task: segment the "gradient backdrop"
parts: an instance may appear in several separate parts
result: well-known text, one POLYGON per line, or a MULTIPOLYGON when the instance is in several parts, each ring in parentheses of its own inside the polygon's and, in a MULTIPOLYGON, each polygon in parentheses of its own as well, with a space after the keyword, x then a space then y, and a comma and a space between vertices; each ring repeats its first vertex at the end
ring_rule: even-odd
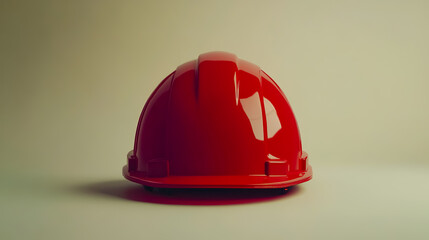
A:
MULTIPOLYGON (((411 1, 4 1, 0 1, 0 239, 136 239, 374 239, 427 239, 429 216, 429 126, 429 1, 411 1), (309 154, 315 175, 313 180, 302 185, 286 196, 250 204, 228 204, 220 206, 193 206, 178 204, 158 204, 148 195, 141 196, 139 187, 122 179, 121 168, 125 163, 127 153, 132 147, 138 118, 145 101, 160 81, 182 63, 197 58, 198 54, 215 50, 229 51, 241 58, 257 64, 279 84, 291 103, 299 124, 304 148, 309 154)), ((218 192, 226 199, 233 202, 241 197, 218 192)), ((191 203, 202 196, 187 197, 191 203)))

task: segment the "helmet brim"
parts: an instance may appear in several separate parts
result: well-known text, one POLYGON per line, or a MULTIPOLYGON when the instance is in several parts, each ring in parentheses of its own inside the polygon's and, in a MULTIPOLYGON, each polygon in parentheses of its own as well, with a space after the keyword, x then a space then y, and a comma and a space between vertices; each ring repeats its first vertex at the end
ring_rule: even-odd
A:
POLYGON ((136 171, 128 171, 128 167, 126 164, 123 168, 123 176, 129 180, 146 186, 162 188, 250 188, 255 189, 280 188, 284 188, 302 183, 308 181, 312 178, 312 169, 309 164, 306 171, 296 172, 291 173, 286 176, 271 176, 261 175, 239 176, 179 176, 155 177, 147 177, 142 175, 136 171))

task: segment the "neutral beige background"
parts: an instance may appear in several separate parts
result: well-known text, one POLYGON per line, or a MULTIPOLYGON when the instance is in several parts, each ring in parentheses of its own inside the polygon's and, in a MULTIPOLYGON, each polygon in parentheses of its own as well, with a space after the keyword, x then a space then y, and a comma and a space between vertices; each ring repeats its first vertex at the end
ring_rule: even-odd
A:
MULTIPOLYGON (((428 183, 429 177, 429 99, 429 1, 0 1, 0 239, 111 239, 138 237, 146 239, 223 239, 293 238, 300 239, 382 239, 428 239, 429 205, 428 183), (126 154, 132 148, 134 132, 140 112, 149 95, 161 80, 183 62, 196 58, 198 54, 213 50, 228 51, 257 64, 276 81, 288 96, 299 123, 304 147, 314 168, 315 178, 286 196, 256 203, 221 206, 189 206, 148 203, 138 187, 122 179, 120 173, 126 154), (130 201, 137 196, 141 201, 130 201)), ((192 193, 188 200, 199 199, 199 193, 192 193)))

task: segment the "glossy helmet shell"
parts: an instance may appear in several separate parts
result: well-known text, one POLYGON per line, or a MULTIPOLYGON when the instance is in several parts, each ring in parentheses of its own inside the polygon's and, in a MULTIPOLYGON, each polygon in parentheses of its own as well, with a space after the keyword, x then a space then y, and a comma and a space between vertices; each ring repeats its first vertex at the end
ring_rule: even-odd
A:
POLYGON ((282 188, 310 180, 312 175, 311 167, 308 165, 307 154, 302 151, 298 127, 292 110, 284 94, 275 82, 256 65, 238 58, 232 54, 224 52, 210 52, 201 55, 195 60, 182 64, 159 84, 145 104, 138 123, 134 148, 128 155, 128 163, 123 169, 124 176, 130 180, 151 187, 184 188, 282 188))

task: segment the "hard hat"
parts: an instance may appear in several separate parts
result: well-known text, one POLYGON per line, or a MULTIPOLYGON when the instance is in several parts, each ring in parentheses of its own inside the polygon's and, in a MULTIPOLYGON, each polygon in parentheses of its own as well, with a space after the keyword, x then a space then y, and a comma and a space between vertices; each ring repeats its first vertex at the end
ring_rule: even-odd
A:
POLYGON ((135 139, 134 149, 128 153, 128 163, 123 169, 123 176, 129 180, 149 187, 166 188, 284 188, 310 180, 312 176, 312 169, 308 162, 308 154, 302 151, 300 136, 296 120, 288 101, 278 85, 264 72, 258 66, 225 52, 210 52, 201 55, 195 60, 182 64, 159 84, 147 101, 142 111, 138 124, 135 139))

